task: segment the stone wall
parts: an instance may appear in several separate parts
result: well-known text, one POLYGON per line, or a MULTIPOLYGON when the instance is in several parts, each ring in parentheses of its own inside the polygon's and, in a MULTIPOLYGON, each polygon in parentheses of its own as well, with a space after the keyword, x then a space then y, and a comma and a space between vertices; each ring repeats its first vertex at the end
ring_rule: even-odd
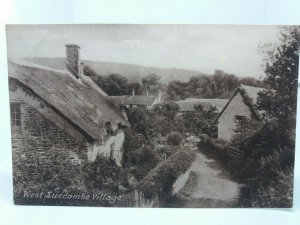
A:
POLYGON ((57 126, 51 121, 46 118, 35 109, 30 106, 26 104, 21 104, 21 134, 12 134, 12 140, 13 152, 31 152, 36 154, 38 159, 42 162, 39 163, 56 163, 54 162, 49 162, 49 161, 55 153, 62 155, 67 158, 61 160, 69 160, 73 161, 77 163, 87 158, 87 147, 86 140, 82 139, 81 141, 76 140, 66 132, 57 126))
POLYGON ((125 137, 124 132, 122 129, 118 129, 115 135, 110 136, 106 136, 101 144, 95 143, 93 143, 89 144, 88 149, 88 160, 93 162, 98 154, 103 154, 104 156, 111 157, 116 160, 117 165, 121 166, 121 162, 123 151, 122 147, 125 137))
POLYGON ((172 189, 172 195, 174 195, 180 191, 185 185, 188 180, 190 173, 190 169, 188 169, 184 174, 180 175, 174 183, 172 189))

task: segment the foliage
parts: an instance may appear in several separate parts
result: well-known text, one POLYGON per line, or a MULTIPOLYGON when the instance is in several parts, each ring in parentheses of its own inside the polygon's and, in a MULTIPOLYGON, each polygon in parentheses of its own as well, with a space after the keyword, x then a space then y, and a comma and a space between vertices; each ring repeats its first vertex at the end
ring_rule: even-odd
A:
POLYGON ((151 170, 147 176, 142 180, 138 188, 145 196, 146 198, 150 198, 156 196, 156 195, 161 197, 164 196, 168 196, 171 192, 173 184, 179 176, 187 171, 190 167, 192 163, 195 159, 195 153, 191 151, 179 151, 172 155, 165 161, 158 165, 155 169, 151 170))
POLYGON ((265 124, 256 128, 249 126, 246 130, 239 128, 238 133, 233 142, 236 145, 243 151, 246 158, 242 164, 238 165, 239 169, 236 173, 237 178, 245 180, 246 185, 243 189, 241 201, 242 206, 263 207, 290 207, 292 204, 292 189, 295 141, 297 78, 298 72, 300 30, 296 27, 287 29, 281 33, 281 41, 280 45, 272 49, 264 49, 263 53, 267 54, 265 71, 266 77, 264 81, 265 89, 259 93, 256 108, 261 111, 265 124))
POLYGON ((144 135, 146 139, 147 139, 149 143, 151 139, 151 137, 155 132, 155 126, 157 123, 156 115, 154 114, 150 111, 145 108, 147 107, 136 107, 138 108, 131 109, 127 111, 127 116, 132 128, 134 132, 144 135))
POLYGON ((122 75, 118 74, 111 74, 104 76, 97 74, 93 69, 88 66, 84 66, 84 73, 88 76, 106 93, 111 96, 129 95, 132 94, 132 90, 134 90, 136 95, 137 94, 143 94, 143 89, 140 83, 137 82, 129 83, 126 77, 122 75))
POLYGON ((253 77, 244 77, 239 80, 239 84, 241 84, 254 87, 258 87, 263 88, 264 86, 264 81, 258 80, 253 77))
MULTIPOLYGON (((69 152, 59 151, 53 151, 45 158, 41 157, 40 153, 35 149, 28 149, 27 147, 26 151, 21 149, 13 153, 13 169, 14 177, 13 175, 14 189, 14 202, 20 204, 49 204, 62 205, 62 204, 75 205, 79 203, 76 201, 66 202, 60 199, 50 199, 46 201, 48 203, 43 202, 45 199, 36 199, 24 198, 24 192, 28 191, 39 193, 46 193, 50 191, 54 193, 73 194, 78 194, 86 192, 87 188, 85 184, 84 174, 82 165, 87 161, 82 159, 81 163, 74 162, 70 158, 69 152)), ((27 141, 31 141, 35 142, 37 140, 32 140, 28 137, 27 141)))
POLYGON ((263 92, 259 94, 258 103, 258 108, 264 111, 264 118, 267 120, 273 119, 280 120, 282 124, 286 124, 286 130, 295 129, 296 108, 297 85, 299 56, 300 34, 300 30, 296 27, 287 30, 281 33, 281 43, 276 49, 265 49, 264 52, 267 55, 266 60, 266 67, 265 69, 266 77, 265 81, 266 87, 263 92))
POLYGON ((176 132, 174 132, 170 133, 167 137, 167 143, 170 145, 175 146, 179 146, 181 143, 183 139, 182 135, 181 134, 176 132))
POLYGON ((124 155, 122 163, 125 168, 130 168, 130 173, 133 174, 136 179, 140 180, 152 169, 160 162, 164 159, 161 153, 153 145, 149 145, 144 136, 139 134, 134 133, 129 127, 125 131, 124 151, 124 155))
POLYGON ((274 151, 270 156, 261 158, 256 168, 256 176, 242 189, 241 196, 241 205, 245 207, 292 207, 293 187, 293 169, 290 167, 282 166, 283 158, 285 158, 287 149, 279 151, 274 151))
POLYGON ((231 145, 234 146, 238 146, 250 137, 254 135, 263 125, 264 124, 258 121, 248 118, 244 118, 243 120, 237 122, 236 124, 236 128, 234 131, 235 134, 231 140, 231 145))
POLYGON ((205 134, 201 134, 200 136, 199 134, 200 141, 198 144, 198 149, 208 154, 218 156, 223 156, 221 157, 226 156, 229 143, 228 142, 221 139, 216 139, 209 136, 205 134))
POLYGON ((155 105, 153 109, 154 112, 168 120, 168 122, 173 122, 175 118, 175 117, 179 110, 179 105, 172 101, 166 101, 155 105))
POLYGON ((154 141, 159 136, 165 136, 169 133, 173 131, 177 130, 177 124, 175 123, 175 119, 178 109, 178 105, 172 102, 165 102, 154 106, 153 110, 149 110, 144 107, 138 107, 127 111, 127 116, 132 128, 134 132, 139 133, 145 136, 149 143, 154 141))
POLYGON ((216 125, 217 124, 213 123, 217 115, 216 108, 212 106, 208 109, 206 110, 200 105, 199 105, 195 107, 195 111, 189 112, 190 113, 185 113, 182 115, 183 119, 183 125, 185 129, 185 132, 188 132, 198 134, 207 134, 207 135, 215 137, 216 135, 217 130, 216 125))
POLYGON ((226 98, 230 97, 231 93, 237 88, 239 83, 238 79, 235 75, 222 73, 218 73, 213 75, 207 75, 203 74, 189 78, 191 79, 187 82, 173 81, 168 84, 167 90, 168 98, 172 100, 180 100, 196 96, 200 98, 226 98))
POLYGON ((26 190, 35 190, 40 192, 42 190, 53 190, 59 188, 62 190, 70 188, 75 186, 79 187, 84 188, 84 174, 82 173, 81 166, 75 163, 68 159, 68 154, 64 152, 58 151, 53 151, 47 160, 47 162, 39 155, 37 151, 29 149, 25 151, 14 152, 14 193, 18 196, 26 190))
POLYGON ((139 82, 132 82, 134 83, 129 83, 128 86, 128 94, 132 94, 133 89, 136 95, 141 95, 145 94, 145 92, 142 86, 139 82))
POLYGON ((88 188, 99 190, 108 190, 112 191, 113 190, 117 191, 118 179, 120 171, 120 167, 118 166, 117 165, 115 161, 109 157, 105 156, 102 153, 101 155, 97 155, 95 161, 91 162, 88 162, 84 167, 85 178, 85 182, 88 188))
POLYGON ((144 90, 147 91, 152 94, 156 94, 159 91, 160 87, 160 81, 159 83, 160 77, 158 75, 154 74, 150 74, 142 78, 142 85, 144 90))

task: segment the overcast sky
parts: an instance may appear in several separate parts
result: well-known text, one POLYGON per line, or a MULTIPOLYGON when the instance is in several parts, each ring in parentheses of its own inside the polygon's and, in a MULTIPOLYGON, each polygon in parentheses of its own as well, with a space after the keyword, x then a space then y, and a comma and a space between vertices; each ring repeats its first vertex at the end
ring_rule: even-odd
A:
POLYGON ((262 62, 263 57, 259 52, 259 46, 268 43, 278 43, 278 35, 281 28, 274 26, 229 26, 207 25, 53 25, 25 26, 13 25, 7 27, 8 58, 38 57, 65 57, 65 44, 76 44, 81 46, 81 58, 98 61, 126 63, 167 68, 179 68, 197 70, 205 73, 212 74, 215 69, 221 69, 228 73, 232 73, 241 76, 254 76, 258 78, 264 76, 262 62))

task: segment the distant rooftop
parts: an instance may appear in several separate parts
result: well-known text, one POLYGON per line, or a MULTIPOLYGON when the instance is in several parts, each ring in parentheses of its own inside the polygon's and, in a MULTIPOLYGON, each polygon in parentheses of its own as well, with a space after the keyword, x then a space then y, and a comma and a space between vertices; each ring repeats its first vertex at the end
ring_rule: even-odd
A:
POLYGON ((193 98, 187 98, 186 100, 180 101, 175 102, 179 105, 181 113, 182 112, 195 111, 195 106, 200 105, 202 105, 204 110, 209 110, 211 106, 212 107, 216 107, 217 111, 221 111, 228 101, 228 99, 211 99, 193 98))
POLYGON ((116 102, 120 104, 133 105, 139 105, 152 106, 155 102, 157 98, 156 96, 137 95, 131 96, 133 95, 124 95, 122 96, 110 96, 110 98, 114 100, 116 102))

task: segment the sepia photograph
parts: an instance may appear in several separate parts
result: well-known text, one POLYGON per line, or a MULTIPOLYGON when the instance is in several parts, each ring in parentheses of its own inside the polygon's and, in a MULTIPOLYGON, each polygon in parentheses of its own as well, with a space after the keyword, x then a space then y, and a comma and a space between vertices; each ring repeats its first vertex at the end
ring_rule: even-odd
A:
POLYGON ((13 174, 14 204, 21 205, 93 206, 105 207, 172 208, 291 208, 293 204, 293 188, 300 33, 300 26, 250 25, 187 25, 84 24, 80 25, 7 25, 6 30, 13 174))

